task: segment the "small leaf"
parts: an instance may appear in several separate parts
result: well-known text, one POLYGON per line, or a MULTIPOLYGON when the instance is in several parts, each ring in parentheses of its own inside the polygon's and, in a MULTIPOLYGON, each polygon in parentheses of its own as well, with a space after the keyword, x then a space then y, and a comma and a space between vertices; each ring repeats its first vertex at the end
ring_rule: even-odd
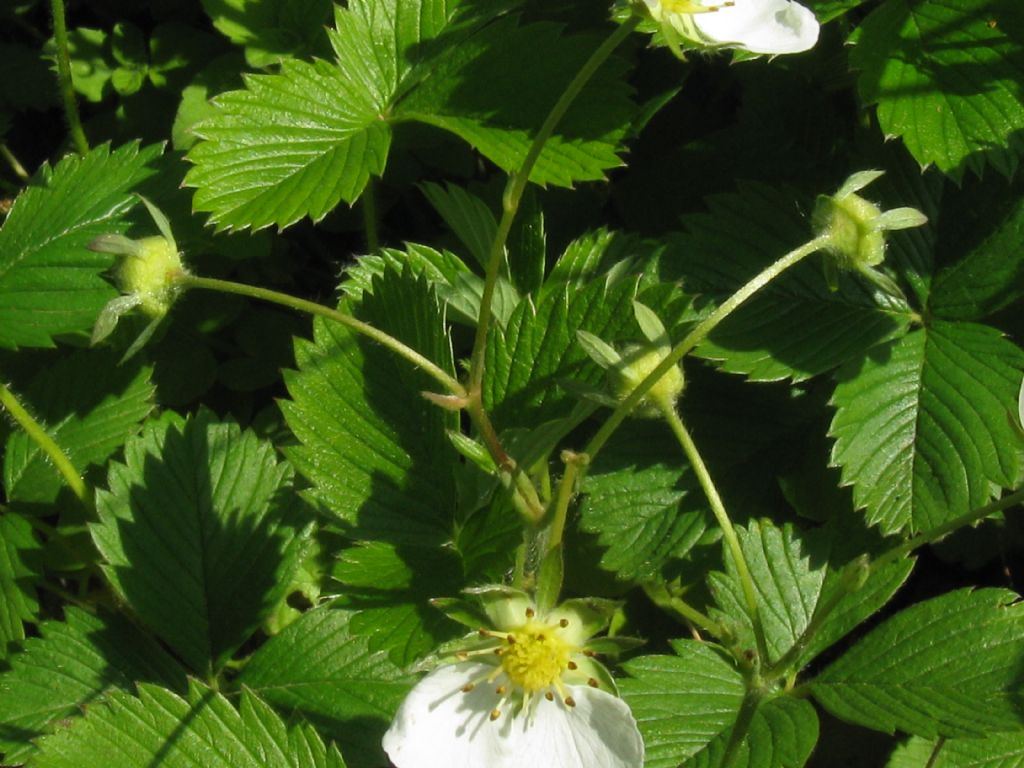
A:
POLYGON ((497 222, 491 210, 483 200, 457 186, 449 184, 444 188, 436 184, 428 182, 420 187, 431 204, 438 212, 452 231, 461 241, 480 266, 485 269, 488 265, 491 245, 494 240, 497 229, 497 222))
POLYGON ((889 733, 899 730, 924 737, 947 736, 982 736, 992 731, 1020 729, 1021 719, 1020 669, 1024 659, 1024 606, 1015 593, 997 589, 960 590, 917 604, 886 620, 808 684, 816 699, 833 714, 845 720, 889 733))
POLYGON ((335 748, 328 749, 314 729, 300 724, 290 728, 269 707, 250 692, 242 691, 238 710, 223 696, 193 681, 186 699, 155 685, 141 684, 136 697, 123 692, 112 692, 103 703, 90 707, 85 716, 63 730, 43 739, 33 764, 42 768, 79 768, 83 765, 103 765, 109 768, 136 768, 143 765, 159 765, 165 768, 190 768, 199 764, 207 768, 264 768, 268 766, 293 766, 297 768, 346 768, 335 748))
POLYGON ((196 671, 206 674, 220 667, 280 601, 301 556, 308 516, 292 487, 292 468, 277 461, 273 446, 230 423, 217 423, 210 412, 202 411, 185 423, 168 419, 150 424, 125 447, 125 463, 111 466, 107 490, 97 494, 98 523, 91 526, 94 542, 106 561, 104 570, 120 597, 196 671))
POLYGON ((108 144, 94 149, 85 156, 67 156, 52 169, 44 166, 35 183, 18 196, 0 231, 0 348, 53 347, 53 336, 90 330, 102 306, 117 294, 114 288, 100 276, 113 262, 108 256, 88 251, 87 246, 96 236, 124 231, 127 225, 124 216, 136 202, 128 193, 154 172, 149 166, 162 149, 157 145, 141 149, 135 143, 112 151, 108 144))
MULTIPOLYGON (((782 695, 763 702, 757 705, 746 732, 729 763, 730 768, 803 768, 818 741, 819 729, 817 714, 809 702, 782 695)), ((724 732, 686 764, 687 768, 720 768, 733 733, 731 728, 724 732)))
POLYGON ((413 680, 388 660, 384 653, 369 651, 367 638, 350 632, 351 613, 322 607, 307 613, 256 652, 245 667, 240 682, 282 711, 299 713, 339 745, 352 768, 368 768, 382 764, 385 760, 380 744, 380 739, 398 705, 412 686, 413 680))
POLYGON ((27 640, 23 651, 10 657, 11 670, 0 674, 0 752, 5 753, 5 763, 18 764, 36 750, 31 740, 80 713, 80 709, 116 689, 131 690, 138 681, 154 682, 179 690, 185 690, 185 672, 158 643, 124 619, 104 613, 93 615, 69 606, 65 611, 65 621, 48 621, 40 626, 40 637, 27 640))
POLYGON ((640 656, 623 665, 630 677, 619 681, 620 693, 629 705, 639 726, 646 747, 645 768, 676 768, 687 759, 697 754, 717 736, 732 725, 743 701, 745 688, 742 676, 711 644, 678 639, 671 643, 676 656, 640 656))
POLYGON ((868 524, 879 525, 883 533, 926 531, 990 501, 998 486, 1010 487, 1018 476, 1021 439, 1005 416, 1012 408, 1024 362, 1024 353, 994 329, 979 325, 936 321, 930 327, 917 330, 894 343, 875 359, 842 369, 832 401, 838 408, 829 433, 837 439, 831 460, 842 469, 843 483, 852 484, 857 507, 866 507, 868 524))
POLYGON ((888 0, 873 11, 862 23, 850 61, 852 68, 860 71, 857 87, 865 104, 876 104, 880 127, 887 136, 900 136, 922 167, 933 163, 957 180, 966 169, 980 175, 987 162, 1005 176, 1013 176, 1022 150, 1019 134, 1024 127, 1024 106, 1018 86, 1024 74, 1024 47, 1020 44, 1024 21, 1021 5, 1013 0, 888 0))
MULTIPOLYGON (((117 350, 84 350, 75 352, 48 366, 20 392, 27 404, 80 473, 103 462, 133 434, 153 408, 154 386, 149 382, 151 368, 139 364, 118 366, 120 354, 117 350)), ((64 483, 39 446, 20 431, 6 441, 3 466, 4 484, 9 500, 36 503, 52 503, 64 483)))

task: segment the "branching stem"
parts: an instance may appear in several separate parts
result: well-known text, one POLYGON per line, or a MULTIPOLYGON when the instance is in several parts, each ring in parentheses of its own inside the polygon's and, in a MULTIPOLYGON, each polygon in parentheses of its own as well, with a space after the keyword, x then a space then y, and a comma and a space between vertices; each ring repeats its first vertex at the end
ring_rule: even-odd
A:
POLYGON ((71 71, 67 29, 65 15, 64 0, 51 0, 54 34, 57 52, 56 57, 59 85, 71 137, 77 152, 82 156, 90 150, 81 122, 76 102, 71 71))

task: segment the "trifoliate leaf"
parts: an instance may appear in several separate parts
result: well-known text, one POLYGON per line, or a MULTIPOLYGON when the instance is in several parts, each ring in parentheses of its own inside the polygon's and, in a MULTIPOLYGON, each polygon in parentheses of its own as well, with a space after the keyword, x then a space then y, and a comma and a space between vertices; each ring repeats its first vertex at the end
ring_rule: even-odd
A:
POLYGON ((242 691, 237 710, 224 696, 193 681, 186 698, 155 685, 139 685, 138 697, 115 691, 67 728, 43 739, 33 764, 42 768, 77 768, 83 765, 103 765, 112 768, 137 768, 144 765, 159 765, 165 768, 191 768, 200 764, 206 768, 265 768, 269 766, 292 766, 296 768, 345 768, 345 763, 335 748, 328 749, 314 729, 302 724, 289 727, 270 707, 248 691, 242 691))
POLYGON ((982 736, 993 731, 1020 729, 1020 671, 1024 658, 1024 606, 1015 593, 998 589, 960 590, 917 604, 888 619, 808 684, 816 699, 833 714, 845 720, 889 733, 897 730, 928 738, 943 736, 982 736))
POLYGON ((53 336, 89 330, 103 305, 117 294, 115 289, 100 276, 113 262, 109 255, 94 253, 85 247, 98 235, 125 231, 124 215, 136 202, 129 192, 154 172, 148 166, 160 153, 159 145, 141 149, 134 143, 112 151, 106 144, 83 156, 67 156, 52 169, 44 167, 36 184, 28 187, 16 200, 0 232, 0 347, 51 347, 53 336))
POLYGON ((969 738, 930 740, 914 736, 896 749, 891 756, 886 768, 1022 768, 1024 764, 1024 731, 1019 730, 1006 733, 993 733, 981 738, 969 738))
POLYGON ((9 512, 0 515, 0 660, 7 658, 12 643, 25 639, 24 623, 36 620, 38 605, 34 584, 39 575, 38 553, 42 546, 36 540, 29 522, 21 516, 9 512))
MULTIPOLYGON (((782 695, 757 704, 745 733, 728 765, 732 768, 803 768, 817 743, 819 732, 818 718, 813 706, 809 702, 782 695)), ((733 732, 732 727, 720 735, 686 764, 687 768, 718 768, 722 766, 733 732)))
MULTIPOLYGON (((37 419, 41 421, 79 473, 106 460, 137 428, 153 408, 154 387, 149 381, 151 369, 136 362, 118 366, 120 350, 77 351, 47 367, 19 393, 37 419)), ((37 503, 50 503, 56 498, 63 481, 39 447, 21 431, 8 438, 4 453, 4 486, 10 500, 37 503)))
POLYGON ((980 175, 987 162, 1005 176, 1013 175, 1024 147, 1019 134, 1024 127, 1024 106, 1018 85, 1024 76, 1024 8, 1014 0, 887 0, 862 22, 850 66, 859 71, 858 88, 864 102, 876 105, 881 130, 888 136, 900 136, 920 165, 933 164, 958 180, 966 169, 980 175))
POLYGON ((106 563, 103 569, 117 592, 145 622, 198 673, 219 669, 281 599, 300 558, 309 517, 292 488, 292 469, 277 460, 273 446, 231 423, 218 423, 207 410, 183 423, 153 422, 125 446, 125 464, 113 464, 108 478, 109 490, 97 494, 98 523, 91 527, 93 538, 106 563))
POLYGON ((722 653, 709 644, 695 641, 681 640, 671 642, 676 656, 641 656, 623 664, 630 677, 619 681, 620 693, 629 705, 638 724, 646 747, 645 768, 676 768, 688 758, 694 756, 734 722, 744 697, 745 688, 742 676, 722 653))
MULTIPOLYGON (((371 176, 382 175, 390 147, 393 122, 415 120, 435 125, 461 136, 505 171, 519 167, 536 130, 594 45, 591 39, 563 38, 560 28, 542 23, 521 28, 515 19, 498 15, 507 0, 497 0, 477 6, 446 0, 354 0, 345 8, 336 8, 335 30, 329 32, 336 62, 284 60, 279 74, 247 77, 245 89, 220 95, 218 114, 193 129, 203 140, 188 155, 195 164, 185 181, 196 188, 195 208, 209 212, 220 229, 285 227, 306 216, 318 220, 342 201, 354 203, 371 176)), ((633 112, 628 87, 623 83, 621 62, 613 58, 589 84, 547 144, 530 177, 535 183, 569 185, 576 181, 603 178, 604 171, 620 164, 617 149, 633 112)))
MULTIPOLYGON (((313 496, 355 537, 416 546, 440 545, 451 538, 455 493, 451 469, 454 453, 446 435, 452 417, 423 400, 421 391, 436 391, 439 385, 401 358, 338 323, 317 319, 312 342, 301 340, 295 345, 298 371, 285 373, 285 381, 292 399, 281 404, 286 420, 301 444, 286 451, 296 468, 315 485, 313 496)), ((425 280, 389 269, 373 282, 373 293, 364 293, 357 310, 359 317, 402 341, 449 372, 454 372, 451 348, 445 330, 441 308, 425 280)))
POLYGON ((0 675, 0 752, 5 755, 4 764, 19 764, 36 749, 30 740, 60 725, 65 719, 80 714, 81 707, 101 699, 111 690, 131 690, 138 681, 157 683, 178 690, 185 690, 185 672, 158 643, 124 619, 103 613, 95 615, 70 607, 65 609, 65 621, 49 621, 40 626, 41 637, 26 640, 24 650, 10 658, 11 669, 0 675))
POLYGON ((387 659, 386 653, 369 651, 367 638, 351 633, 349 625, 353 613, 322 607, 309 612, 267 643, 250 659, 239 681, 283 712, 300 714, 338 744, 351 768, 366 768, 381 765, 385 760, 379 741, 398 706, 415 681, 387 659))
MULTIPOLYGON (((766 520, 737 528, 737 533, 752 579, 770 661, 775 662, 800 642, 801 648, 793 660, 792 669, 799 669, 885 604, 903 583, 912 569, 913 561, 901 560, 874 573, 864 570, 864 583, 851 583, 853 577, 845 575, 857 566, 856 562, 847 563, 840 552, 845 534, 833 525, 807 533, 789 524, 780 528, 766 520), (828 605, 830 613, 821 617, 818 609, 828 605), (808 631, 816 616, 815 627, 808 631)), ((740 644, 752 650, 756 647, 752 624, 731 551, 724 547, 727 574, 711 573, 709 583, 721 610, 713 612, 716 618, 733 629, 740 644)))
POLYGON ((581 488, 580 525, 583 530, 598 535, 598 543, 605 548, 601 561, 602 567, 617 574, 619 579, 641 581, 656 578, 664 565, 674 558, 683 557, 701 539, 708 527, 708 512, 705 500, 689 467, 683 462, 680 450, 666 427, 661 422, 632 422, 622 427, 589 468, 581 488))
MULTIPOLYGON (((797 382, 830 370, 850 359, 857 359, 876 344, 900 334, 911 319, 907 308, 878 302, 870 285, 857 276, 841 275, 838 291, 830 291, 822 273, 821 255, 813 255, 771 283, 715 329, 696 351, 698 355, 721 362, 721 368, 762 382, 790 378, 797 382)), ((681 275, 688 288, 721 303, 757 273, 811 237, 810 222, 801 216, 791 193, 749 183, 736 194, 718 195, 706 200, 710 213, 689 215, 684 220, 685 233, 673 242, 661 261, 668 276, 681 275)))
POLYGON ((856 506, 866 508, 867 521, 885 532, 928 530, 990 501, 997 486, 1007 487, 1017 479, 1021 440, 1006 415, 1012 412, 1024 363, 1024 352, 993 329, 980 325, 935 321, 929 327, 915 331, 887 347, 883 354, 841 370, 832 403, 838 408, 829 431, 836 440, 831 460, 842 469, 843 483, 852 484, 856 506))

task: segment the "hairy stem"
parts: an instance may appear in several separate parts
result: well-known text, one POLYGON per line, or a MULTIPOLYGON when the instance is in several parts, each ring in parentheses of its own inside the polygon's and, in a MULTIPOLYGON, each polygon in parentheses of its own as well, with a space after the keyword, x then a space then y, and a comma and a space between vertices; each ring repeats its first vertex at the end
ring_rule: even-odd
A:
POLYGON ((175 282, 186 288, 198 288, 245 296, 285 306, 335 321, 375 341, 421 369, 447 389, 449 393, 458 398, 465 398, 466 392, 458 380, 418 352, 392 336, 352 316, 322 305, 272 290, 229 281, 183 274, 175 282))
POLYGON ((586 84, 621 42, 634 30, 641 20, 637 14, 618 27, 592 54, 569 84, 549 113, 533 140, 519 169, 510 177, 503 196, 503 212, 489 254, 470 366, 469 389, 470 397, 478 397, 484 374, 484 359, 491 318, 491 309, 496 283, 505 254, 506 243, 532 172, 546 144, 560 121, 586 84))
POLYGON ((642 585, 645 592, 651 601, 661 608, 680 617, 691 624, 703 630, 712 636, 721 639, 725 638, 727 633, 721 625, 685 601, 679 596, 672 593, 665 585, 655 582, 647 582, 642 585))
POLYGON ((79 115, 73 85, 70 63, 67 29, 65 17, 64 0, 51 0, 54 34, 57 52, 56 59, 60 91, 71 137, 77 152, 83 156, 90 150, 79 115))
POLYGON ((666 402, 662 409, 663 415, 684 451, 703 489, 735 563, 741 586, 754 631, 759 657, 767 664, 767 648, 752 576, 737 535, 711 476, 697 447, 674 407, 666 402))
POLYGON ((745 284, 702 321, 681 341, 670 352, 633 391, 629 396, 620 403, 583 450, 593 459, 614 432, 660 378, 694 348, 726 318, 759 291, 785 271, 820 249, 828 238, 817 237, 783 256, 745 284))
POLYGON ((569 505, 574 495, 581 468, 585 466, 588 460, 586 456, 568 451, 563 451, 561 456, 565 469, 558 487, 552 519, 549 525, 548 550, 553 549, 561 545, 567 518, 569 505))
POLYGON ((32 417, 6 385, 0 384, 0 404, 12 417, 17 424, 50 460, 61 475, 72 492, 87 510, 93 511, 93 498, 90 490, 66 454, 40 423, 32 417))

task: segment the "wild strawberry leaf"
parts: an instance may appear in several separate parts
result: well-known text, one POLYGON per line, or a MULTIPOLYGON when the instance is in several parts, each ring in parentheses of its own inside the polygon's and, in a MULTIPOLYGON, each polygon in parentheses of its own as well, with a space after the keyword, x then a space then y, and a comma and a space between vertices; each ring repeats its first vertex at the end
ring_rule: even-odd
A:
POLYGON ((1024 102, 1018 85, 1024 77, 1024 8, 1015 0, 888 0, 863 20, 851 58, 851 66, 860 72, 857 86, 864 102, 876 105, 880 127, 887 136, 899 136, 922 166, 932 164, 958 180, 967 169, 980 176, 986 164, 1011 177, 1024 150, 1024 102))
POLYGON ((913 737, 895 749, 885 768, 1021 768, 1024 764, 1024 731, 1018 730, 1005 733, 991 733, 982 738, 936 739, 931 740, 918 737, 913 737))
MULTIPOLYGON (((813 706, 809 702, 782 695, 757 704, 746 731, 729 764, 733 768, 801 768, 805 765, 818 741, 819 731, 818 717, 813 706)), ((687 764, 687 768, 718 768, 722 766, 733 732, 732 728, 723 732, 687 764)))
POLYGON ((25 623, 35 621, 39 606, 34 583, 39 576, 40 566, 39 557, 41 546, 33 533, 31 525, 24 517, 9 512, 0 516, 0 660, 5 659, 12 649, 13 644, 25 638, 25 623))

